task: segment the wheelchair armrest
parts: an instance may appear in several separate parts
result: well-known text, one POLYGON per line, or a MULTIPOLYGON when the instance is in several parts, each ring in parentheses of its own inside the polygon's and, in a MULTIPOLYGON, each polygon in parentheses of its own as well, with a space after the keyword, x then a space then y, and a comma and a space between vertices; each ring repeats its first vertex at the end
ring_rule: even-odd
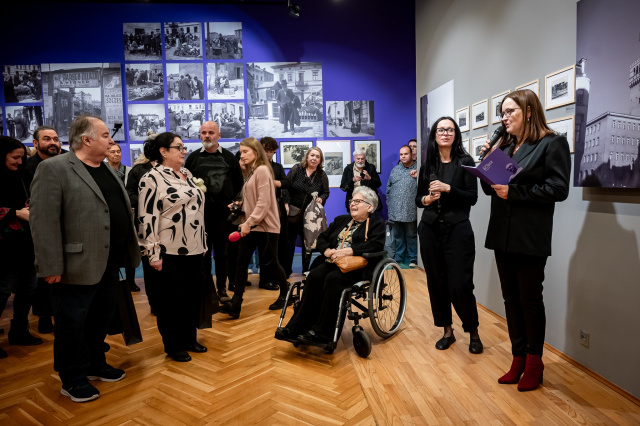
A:
POLYGON ((385 251, 381 251, 379 252, 367 253, 363 253, 362 255, 365 259, 382 258, 387 256, 387 252, 385 251))

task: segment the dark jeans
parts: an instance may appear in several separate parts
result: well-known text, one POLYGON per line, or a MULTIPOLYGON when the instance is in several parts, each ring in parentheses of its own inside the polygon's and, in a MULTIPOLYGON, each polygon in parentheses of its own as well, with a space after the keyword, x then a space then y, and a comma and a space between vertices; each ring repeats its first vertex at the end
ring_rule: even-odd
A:
POLYGON ((437 327, 443 327, 452 325, 452 304, 461 320, 464 332, 471 332, 478 328, 478 316, 476 300, 474 295, 473 272, 475 256, 474 232, 468 219, 455 224, 437 221, 430 226, 421 221, 419 226, 420 250, 427 277, 427 282, 434 322, 437 327))
POLYGON ((544 271, 548 256, 533 256, 507 252, 495 251, 495 257, 503 295, 509 335, 512 346, 512 352, 513 356, 542 355, 545 336, 546 318, 542 292, 543 292, 544 271))
POLYGON ((23 262, 17 263, 9 262, 0 269, 0 315, 1 315, 11 294, 15 293, 13 304, 13 324, 18 327, 26 327, 28 320, 28 316, 34 296, 37 282, 35 267, 31 261, 27 263, 23 262))
POLYGON ((215 263, 216 286, 218 290, 222 290, 226 289, 226 282, 229 275, 228 265, 232 263, 229 262, 229 246, 228 235, 237 228, 225 219, 226 217, 209 216, 205 215, 205 229, 207 233, 207 245, 208 249, 204 257, 204 269, 210 271, 212 267, 211 253, 213 252, 215 263))
POLYGON ((111 318, 115 310, 119 267, 108 267, 99 283, 92 285, 75 285, 59 283, 51 284, 51 293, 55 320, 54 333, 54 369, 59 373, 63 386, 71 386, 82 383, 86 380, 88 372, 106 366, 106 359, 103 345, 111 318))
POLYGON ((280 286, 280 295, 285 297, 288 290, 288 282, 284 271, 277 258, 279 234, 262 232, 257 231, 253 231, 239 240, 238 255, 238 259, 236 267, 236 285, 233 299, 241 299, 245 290, 245 286, 239 284, 247 282, 248 268, 251 258, 257 247, 259 250, 261 273, 265 269, 270 277, 272 277, 274 283, 280 286))

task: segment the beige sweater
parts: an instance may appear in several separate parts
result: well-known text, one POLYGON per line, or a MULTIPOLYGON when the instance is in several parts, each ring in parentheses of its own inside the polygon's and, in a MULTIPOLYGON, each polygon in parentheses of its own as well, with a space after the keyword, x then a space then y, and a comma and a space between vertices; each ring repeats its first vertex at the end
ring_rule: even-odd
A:
POLYGON ((253 173, 251 177, 245 184, 243 188, 243 207, 246 217, 246 222, 251 226, 258 225, 253 231, 276 233, 280 233, 280 225, 278 205, 276 200, 274 183, 269 166, 261 165, 253 173))

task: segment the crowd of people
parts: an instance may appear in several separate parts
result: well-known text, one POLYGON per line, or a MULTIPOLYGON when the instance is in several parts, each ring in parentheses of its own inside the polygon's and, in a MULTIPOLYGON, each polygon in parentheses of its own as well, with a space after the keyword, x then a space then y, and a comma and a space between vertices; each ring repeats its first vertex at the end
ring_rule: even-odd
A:
MULTIPOLYGON (((91 380, 118 381, 127 373, 106 363, 104 339, 114 310, 119 269, 125 268, 132 292, 139 290, 133 281, 134 268, 142 261, 145 288, 167 355, 176 362, 187 362, 207 349, 196 337, 204 295, 211 293, 220 313, 236 319, 241 313, 249 265, 254 252, 258 251, 261 289, 279 292, 269 310, 284 309, 296 246, 302 247, 302 271, 309 272, 300 304, 286 326, 276 329, 275 338, 296 344, 321 344, 333 341, 341 291, 358 280, 370 278, 375 263, 345 272, 339 265, 343 257, 382 252, 390 229, 381 214, 380 178, 362 150, 353 152, 354 162, 345 168, 341 185, 348 214, 336 217, 317 237, 315 261, 304 240, 305 211, 325 205, 330 194, 321 149, 312 146, 288 174, 272 159, 279 146, 274 138, 244 138, 236 155, 219 145, 220 129, 216 121, 203 122, 200 131, 202 148, 185 158, 186 148, 180 136, 171 132, 148 135, 142 154, 131 169, 120 162, 120 147, 112 140, 106 124, 98 118, 83 115, 72 122, 69 133, 71 151, 63 155, 55 128, 42 126, 34 134, 35 154, 27 161, 27 148, 11 137, 0 137, 2 192, 0 199, 0 255, 13 267, 0 269, 0 313, 14 292, 13 317, 8 335, 9 345, 37 345, 43 342, 29 331, 28 315, 32 305, 39 318, 38 333, 54 333, 54 367, 61 379, 62 393, 76 402, 91 401, 100 395, 91 380), (210 273, 215 259, 215 277, 210 273)), ((547 128, 539 98, 528 89, 509 93, 502 102, 501 115, 506 131, 496 145, 484 144, 489 156, 498 148, 519 162, 523 169, 508 185, 480 185, 491 200, 491 213, 485 246, 494 251, 505 304, 513 357, 512 366, 498 383, 517 384, 520 391, 534 390, 542 381, 545 320, 542 286, 546 261, 550 253, 554 205, 567 197, 570 158, 566 139, 547 128)), ((478 180, 461 167, 475 163, 462 146, 462 135, 453 117, 441 117, 431 126, 426 163, 417 171, 415 139, 400 148, 400 160, 391 173, 386 189, 386 204, 396 241, 395 256, 409 265, 417 263, 415 239, 419 237, 434 322, 444 333, 434 347, 446 351, 456 340, 452 326, 452 305, 469 335, 469 350, 473 355, 483 353, 473 281, 475 242, 469 215, 478 198, 478 180), (424 209, 417 227, 416 206, 424 209)), ((8 355, 0 348, 0 359, 8 355)))
POLYGON ((123 36, 125 52, 136 53, 143 53, 146 55, 154 55, 156 56, 161 55, 161 37, 160 28, 147 33, 147 31, 131 33, 125 31, 123 36))
POLYGON ((40 101, 42 97, 42 80, 40 70, 33 70, 29 72, 24 72, 16 71, 13 76, 8 73, 4 73, 4 94, 6 103, 28 102, 29 101, 33 102, 40 101))

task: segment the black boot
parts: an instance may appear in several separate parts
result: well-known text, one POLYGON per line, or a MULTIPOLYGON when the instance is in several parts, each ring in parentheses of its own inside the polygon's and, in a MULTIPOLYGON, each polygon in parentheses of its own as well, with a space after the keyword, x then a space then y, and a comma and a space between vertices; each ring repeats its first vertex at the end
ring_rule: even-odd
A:
POLYGON ((228 314, 230 316, 235 319, 239 318, 241 310, 242 301, 243 301, 242 297, 238 297, 234 294, 233 298, 230 301, 226 302, 221 306, 220 311, 222 313, 228 314))
POLYGON ((10 329, 8 333, 8 340, 10 345, 18 345, 29 346, 38 345, 43 343, 42 339, 41 339, 30 334, 29 330, 28 323, 24 324, 20 324, 15 322, 15 320, 12 320, 10 329))

